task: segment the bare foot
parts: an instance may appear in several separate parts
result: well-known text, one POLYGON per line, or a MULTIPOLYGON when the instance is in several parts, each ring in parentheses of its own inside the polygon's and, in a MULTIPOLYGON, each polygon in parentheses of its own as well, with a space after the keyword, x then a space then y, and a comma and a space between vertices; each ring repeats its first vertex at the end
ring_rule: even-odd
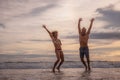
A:
POLYGON ((89 66, 88 71, 91 71, 91 68, 89 66))
POLYGON ((55 68, 59 71, 57 72, 60 72, 60 68, 59 67, 55 68))
POLYGON ((87 67, 85 67, 85 71, 87 71, 87 67))
POLYGON ((52 72, 55 73, 55 69, 53 67, 52 72))

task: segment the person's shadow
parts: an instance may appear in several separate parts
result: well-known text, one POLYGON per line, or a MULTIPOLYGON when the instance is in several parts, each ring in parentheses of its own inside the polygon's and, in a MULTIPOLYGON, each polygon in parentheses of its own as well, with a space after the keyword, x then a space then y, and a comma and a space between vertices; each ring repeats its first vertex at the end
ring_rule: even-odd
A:
POLYGON ((91 71, 86 71, 82 72, 80 78, 79 76, 78 80, 92 80, 91 75, 91 71))

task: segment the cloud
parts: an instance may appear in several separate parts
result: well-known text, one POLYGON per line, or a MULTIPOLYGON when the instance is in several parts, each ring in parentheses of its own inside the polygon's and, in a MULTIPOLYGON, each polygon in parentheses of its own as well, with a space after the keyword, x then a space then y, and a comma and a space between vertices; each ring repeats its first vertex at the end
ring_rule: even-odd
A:
MULTIPOLYGON (((120 34, 119 36, 120 32, 108 32, 106 33, 92 33, 90 36, 91 39, 120 39, 120 34)), ((69 39, 77 39, 78 37, 78 35, 73 35, 71 36, 65 36, 62 38, 69 39)))
POLYGON ((4 24, 0 23, 0 28, 5 29, 6 28, 4 24))
POLYGON ((103 27, 109 29, 110 28, 115 29, 119 29, 120 31, 120 11, 119 10, 115 10, 114 8, 116 4, 114 5, 110 5, 104 8, 99 8, 95 11, 97 12, 102 15, 98 17, 95 17, 100 20, 108 22, 108 25, 107 25, 103 27))
POLYGON ((18 43, 22 43, 27 41, 30 42, 51 42, 51 40, 49 39, 41 40, 43 39, 29 39, 29 40, 17 41, 15 42, 18 43))
POLYGON ((49 42, 52 41, 48 39, 48 40, 36 39, 30 39, 32 40, 27 40, 29 41, 40 42, 49 42))
POLYGON ((34 8, 29 12, 28 13, 24 13, 13 17, 26 17, 33 16, 37 16, 46 11, 50 9, 51 8, 55 7, 57 5, 53 4, 48 4, 48 5, 34 8))
POLYGON ((109 32, 107 33, 92 33, 91 36, 92 39, 120 39, 120 34, 119 36, 120 32, 109 32))

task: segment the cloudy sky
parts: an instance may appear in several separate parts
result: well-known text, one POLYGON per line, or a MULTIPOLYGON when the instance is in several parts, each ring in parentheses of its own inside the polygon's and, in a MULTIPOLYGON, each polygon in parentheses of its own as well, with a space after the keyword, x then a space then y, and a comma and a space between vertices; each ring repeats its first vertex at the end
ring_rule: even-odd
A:
POLYGON ((108 60, 120 60, 120 8, 120 1, 118 0, 0 0, 0 54, 54 54, 54 48, 53 44, 52 44, 49 36, 46 31, 42 28, 42 24, 43 24, 47 25, 50 30, 58 30, 59 34, 59 38, 60 38, 63 44, 63 50, 65 54, 78 54, 79 43, 78 42, 78 37, 77 26, 78 20, 81 16, 83 18, 82 25, 84 27, 88 28, 88 27, 90 23, 90 20, 93 16, 95 19, 95 21, 91 32, 89 44, 91 55, 93 57, 108 60))

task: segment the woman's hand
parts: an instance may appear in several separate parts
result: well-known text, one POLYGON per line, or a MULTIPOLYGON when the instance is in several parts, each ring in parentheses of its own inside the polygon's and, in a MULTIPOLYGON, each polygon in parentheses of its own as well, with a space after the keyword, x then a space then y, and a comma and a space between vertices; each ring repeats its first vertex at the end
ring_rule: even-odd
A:
POLYGON ((82 21, 82 18, 79 18, 79 22, 82 21))
POLYGON ((93 18, 89 21, 93 22, 95 19, 93 18))
POLYGON ((46 29, 46 26, 45 25, 41 26, 46 29))

